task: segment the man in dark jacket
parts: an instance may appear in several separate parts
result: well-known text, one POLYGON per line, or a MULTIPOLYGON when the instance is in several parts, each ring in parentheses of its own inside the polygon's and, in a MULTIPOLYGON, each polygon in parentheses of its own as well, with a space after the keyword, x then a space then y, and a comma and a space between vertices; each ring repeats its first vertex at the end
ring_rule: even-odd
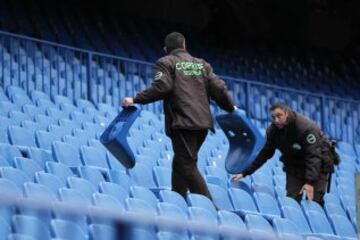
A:
POLYGON ((266 143, 253 163, 241 173, 233 176, 233 180, 237 181, 244 177, 253 173, 272 157, 276 149, 279 149, 282 154, 280 159, 283 163, 286 174, 286 184, 287 196, 291 197, 299 201, 302 199, 302 193, 305 192, 308 200, 314 200, 323 206, 323 199, 330 174, 334 171, 334 160, 331 155, 331 144, 316 124, 300 114, 293 111, 283 103, 277 103, 270 108, 271 113, 272 123, 267 130, 266 135, 266 143))
POLYGON ((172 189, 180 194, 185 198, 187 191, 204 195, 211 199, 209 191, 204 180, 200 174, 197 167, 197 158, 198 152, 207 135, 209 129, 214 130, 214 126, 209 104, 210 99, 214 100, 221 108, 229 112, 234 110, 233 102, 227 91, 226 84, 214 74, 212 68, 206 61, 191 56, 186 50, 184 36, 176 31, 166 36, 164 49, 168 55, 157 60, 154 67, 154 80, 151 86, 143 91, 137 94, 135 98, 125 98, 123 101, 123 106, 128 106, 134 103, 145 104, 160 100, 164 100, 165 122, 166 134, 171 138, 174 152, 174 157, 172 165, 172 189))

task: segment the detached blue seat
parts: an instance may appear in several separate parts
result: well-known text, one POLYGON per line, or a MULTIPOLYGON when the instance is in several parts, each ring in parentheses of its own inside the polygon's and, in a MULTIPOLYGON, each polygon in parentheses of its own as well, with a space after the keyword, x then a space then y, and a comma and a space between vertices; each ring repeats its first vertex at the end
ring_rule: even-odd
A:
POLYGON ((264 144, 264 139, 259 131, 250 121, 246 116, 244 112, 240 110, 236 110, 232 113, 219 115, 216 118, 218 122, 225 134, 228 139, 230 144, 230 148, 225 162, 225 167, 228 172, 233 174, 242 172, 243 170, 253 162, 259 150, 264 144))

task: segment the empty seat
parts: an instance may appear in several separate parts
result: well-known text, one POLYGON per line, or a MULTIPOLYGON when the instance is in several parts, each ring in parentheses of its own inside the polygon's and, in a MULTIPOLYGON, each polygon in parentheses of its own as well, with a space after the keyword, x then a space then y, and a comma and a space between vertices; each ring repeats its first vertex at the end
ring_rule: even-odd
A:
POLYGON ((228 196, 227 192, 222 188, 216 185, 210 184, 208 184, 208 187, 214 202, 218 209, 223 210, 227 210, 232 211, 233 209, 233 207, 228 196))
POLYGON ((60 137, 59 137, 54 134, 50 132, 44 131, 36 131, 36 133, 35 134, 37 143, 40 148, 50 151, 52 150, 52 143, 60 140, 60 137))
MULTIPOLYGON (((187 221, 187 214, 180 209, 180 208, 173 204, 169 203, 162 202, 157 205, 157 207, 159 218, 163 217, 164 218, 169 218, 174 219, 174 220, 183 222, 187 221)), ((159 231, 171 231, 175 232, 180 235, 180 239, 187 238, 186 234, 187 235, 186 229, 174 231, 174 229, 172 229, 166 226, 161 226, 160 228, 159 226, 159 231)))
POLYGON ((144 187, 134 186, 133 185, 130 189, 130 193, 132 197, 144 200, 154 208, 156 208, 158 201, 158 200, 154 194, 153 192, 152 192, 148 189, 144 187))
POLYGON ((9 129, 9 138, 11 143, 15 145, 18 145, 22 147, 37 147, 35 140, 35 135, 33 130, 29 129, 27 129, 15 126, 10 126, 9 129))
POLYGON ((21 170, 27 174, 31 179, 34 179, 36 171, 37 172, 39 172, 43 170, 43 169, 38 163, 33 160, 28 158, 16 157, 15 160, 15 167, 21 170))
POLYGON ((259 214, 258 209, 251 195, 247 192, 241 189, 234 188, 230 188, 228 191, 230 196, 230 198, 234 207, 234 210, 244 216, 247 214, 259 214))
POLYGON ((60 119, 64 118, 65 119, 69 118, 69 113, 68 113, 64 111, 62 111, 57 108, 48 108, 46 111, 47 115, 52 118, 55 119, 60 119))
POLYGON ((109 167, 107 163, 106 152, 96 149, 98 148, 92 147, 82 146, 80 150, 82 159, 84 164, 85 165, 90 166, 97 167, 101 169, 108 169, 109 167))
POLYGON ((115 198, 124 206, 125 204, 125 199, 129 197, 129 195, 127 191, 124 188, 117 184, 109 182, 100 182, 99 186, 100 190, 100 192, 114 197, 115 198))
POLYGON ((130 186, 134 185, 133 184, 133 182, 131 179, 125 172, 121 171, 114 170, 110 170, 110 181, 114 183, 118 184, 122 187, 128 192, 129 192, 130 186))
POLYGON ((54 161, 51 151, 39 148, 28 148, 27 151, 28 156, 36 162, 42 168, 46 167, 45 166, 45 163, 49 161, 54 161))
POLYGON ((51 125, 48 127, 49 131, 50 132, 57 136, 57 137, 61 137, 68 134, 71 134, 72 129, 71 129, 64 127, 56 125, 51 125))
POLYGON ((139 164, 139 162, 133 169, 129 170, 129 174, 132 179, 136 185, 146 187, 152 189, 157 189, 155 182, 153 178, 151 169, 147 166, 143 164, 139 164))
POLYGON ((60 239, 69 239, 86 240, 89 238, 79 226, 72 222, 63 220, 57 220, 59 219, 56 220, 52 220, 51 223, 51 228, 54 233, 55 237, 56 237, 60 239))
POLYGON ((93 224, 89 225, 89 230, 90 236, 92 239, 101 240, 111 240, 118 239, 117 232, 113 227, 107 225, 101 224, 93 224))
POLYGON ((91 122, 92 120, 92 118, 88 116, 88 115, 78 111, 75 111, 70 113, 70 118, 71 120, 76 121, 79 123, 87 122, 91 122))
POLYGON ((12 102, 20 107, 26 104, 27 104, 31 105, 32 103, 32 102, 28 96, 26 95, 17 94, 13 94, 10 98, 12 102))
POLYGON ((168 190, 161 190, 159 193, 159 197, 162 202, 166 202, 171 203, 179 207, 182 211, 186 213, 188 209, 188 206, 185 200, 181 195, 176 192, 168 190))
MULTIPOLYGON (((215 216, 207 210, 203 208, 195 207, 189 207, 189 218, 194 221, 201 223, 207 224, 209 226, 207 227, 212 227, 216 228, 218 226, 217 217, 215 216)), ((206 237, 213 238, 217 238, 217 234, 207 232, 207 233, 195 231, 193 232, 192 233, 193 237, 198 238, 206 237)))
POLYGON ((32 90, 30 94, 32 101, 34 101, 34 102, 39 99, 43 99, 50 100, 49 95, 43 92, 36 90, 32 90))
MULTIPOLYGON (((246 239, 245 237, 247 237, 248 233, 246 226, 242 219, 236 214, 228 211, 220 210, 218 213, 219 224, 219 228, 222 229, 226 229, 231 228, 237 231, 241 232, 244 237, 244 239, 246 239)), ((228 239, 226 235, 224 235, 223 238, 228 239)), ((237 239, 233 237, 229 239, 237 239)))
POLYGON ((97 186, 90 182, 85 179, 77 177, 68 177, 67 181, 70 188, 78 191, 84 195, 87 199, 91 200, 92 198, 93 193, 97 192, 97 186))
POLYGON ((279 238, 282 239, 288 239, 301 240, 303 239, 295 223, 287 219, 275 218, 272 223, 273 223, 274 230, 276 231, 279 238))
POLYGON ((283 206, 282 209, 283 213, 285 218, 290 220, 296 224, 300 233, 303 234, 309 234, 312 232, 306 219, 306 218, 301 210, 298 209, 290 206, 283 206))
POLYGON ((78 108, 82 110, 86 108, 94 108, 95 110, 95 106, 89 101, 84 99, 76 99, 75 103, 78 108))
POLYGON ((98 186, 99 183, 103 181, 106 181, 107 176, 108 178, 108 173, 104 171, 101 172, 99 169, 91 167, 85 166, 81 167, 79 167, 78 170, 81 177, 91 182, 95 185, 98 186))
POLYGON ((41 109, 53 108, 57 108, 55 104, 51 101, 47 99, 38 99, 35 101, 37 106, 43 108, 41 109))
POLYGON ((119 214, 124 210, 124 206, 123 205, 120 201, 113 197, 113 196, 101 193, 94 193, 92 198, 95 206, 97 207, 104 208, 105 208, 119 214))
POLYGON ((171 171, 169 168, 157 166, 154 166, 153 169, 153 176, 154 174, 156 184, 159 189, 164 189, 171 190, 171 171))
POLYGON ((266 239, 266 237, 271 239, 275 239, 277 237, 276 236, 273 229, 268 221, 263 217, 259 215, 250 215, 250 214, 245 216, 245 221, 248 228, 249 232, 254 240, 257 239, 262 239, 262 238, 266 239))
POLYGON ((29 235, 35 238, 36 239, 50 239, 50 233, 48 229, 44 223, 37 218, 36 217, 20 215, 14 215, 12 219, 12 224, 16 233, 24 234, 29 235))
POLYGON ((257 205, 260 212, 267 217, 273 218, 274 217, 281 217, 281 212, 278 205, 276 200, 270 195, 265 193, 257 192, 253 194, 257 205))
POLYGON ((71 99, 65 96, 59 95, 55 95, 53 98, 56 105, 59 106, 63 103, 71 105, 73 105, 73 103, 71 99))
POLYGON ((44 128, 45 130, 49 125, 54 124, 56 125, 58 122, 59 121, 55 118, 50 117, 45 115, 36 115, 34 118, 37 123, 41 124, 44 128))
POLYGON ((42 172, 39 172, 35 173, 35 180, 36 182, 44 185, 48 187, 47 188, 55 194, 57 194, 59 189, 63 187, 65 187, 65 183, 61 182, 61 181, 56 175, 49 173, 42 172))
POLYGON ((128 198, 127 200, 126 198, 125 204, 126 210, 130 213, 142 214, 150 216, 155 216, 156 214, 156 209, 154 208, 149 204, 145 201, 141 199, 133 198, 128 198))
POLYGON ((189 195, 188 193, 187 199, 190 206, 195 207, 199 207, 207 209, 210 212, 215 216, 217 216, 217 212, 215 207, 211 200, 204 196, 199 194, 190 193, 189 195))
POLYGON ((83 165, 81 161, 79 151, 70 145, 65 143, 59 142, 55 142, 54 141, 52 147, 54 155, 56 161, 64 164, 70 167, 76 167, 81 166, 83 165))
POLYGON ((13 182, 21 189, 22 189, 24 183, 27 182, 31 182, 32 180, 28 177, 26 173, 18 169, 10 167, 4 167, 0 169, 0 173, 1 177, 9 180, 13 182))
POLYGON ((68 166, 61 163, 51 162, 47 162, 45 167, 47 172, 52 174, 56 175, 63 184, 66 185, 67 181, 67 178, 71 176, 74 176, 74 173, 68 166))
POLYGON ((40 114, 44 114, 44 109, 43 109, 31 104, 26 104, 22 106, 22 111, 26 114, 31 117, 35 117, 33 116, 40 114))

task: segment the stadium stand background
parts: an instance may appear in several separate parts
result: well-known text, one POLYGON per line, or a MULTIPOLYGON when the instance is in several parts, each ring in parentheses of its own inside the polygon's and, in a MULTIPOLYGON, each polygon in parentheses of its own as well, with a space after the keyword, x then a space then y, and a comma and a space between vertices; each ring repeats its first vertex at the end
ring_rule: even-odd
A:
MULTIPOLYGON (((116 227, 108 214, 107 221, 92 212, 70 216, 60 211, 69 203, 100 209, 131 213, 147 212, 150 220, 155 215, 168 217, 183 222, 187 219, 221 229, 234 228, 246 234, 267 233, 272 237, 301 239, 310 234, 327 239, 355 238, 356 230, 354 174, 360 170, 360 125, 359 82, 360 71, 358 35, 359 18, 355 13, 358 2, 310 1, 305 7, 298 0, 291 6, 283 1, 256 1, 252 3, 245 1, 238 5, 226 1, 220 5, 215 1, 164 1, 150 6, 147 2, 118 3, 107 1, 93 3, 86 9, 81 1, 1 1, 0 64, 1 89, 0 94, 0 150, 1 154, 0 187, 2 193, 26 198, 10 206, 1 208, 1 239, 24 239, 48 239, 53 238, 76 239, 113 239, 116 227), (174 29, 185 33, 188 39, 189 50, 212 63, 227 83, 235 102, 262 131, 269 123, 267 110, 271 103, 280 100, 313 119, 333 138, 339 140, 338 148, 343 160, 332 179, 331 191, 327 196, 324 210, 314 203, 297 203, 285 197, 285 177, 278 153, 256 173, 239 184, 232 184, 223 166, 229 144, 221 130, 209 135, 200 153, 198 166, 207 182, 219 211, 206 199, 191 193, 186 202, 170 190, 171 159, 172 155, 171 145, 164 133, 161 103, 149 105, 129 133, 128 139, 136 155, 138 164, 132 171, 125 170, 98 141, 100 133, 119 111, 119 102, 122 97, 132 95, 152 82, 152 62, 162 55, 162 38, 174 29), (55 204, 42 214, 26 207, 27 200, 40 200, 55 204), (331 19, 333 22, 320 24, 312 19, 331 19), (315 34, 315 29, 332 29, 333 35, 325 31, 315 34), (265 11, 270 5, 276 16, 265 11), (175 7, 179 9, 175 14, 168 10, 175 7), (264 21, 271 20, 267 30, 264 21), (224 26, 232 26, 228 32, 224 26), (337 27, 330 28, 335 21, 337 27)), ((198 238, 202 233, 190 228, 175 233, 161 225, 156 228, 145 228, 134 230, 134 239, 181 239, 198 238)), ((212 240, 216 234, 210 231, 205 234, 212 240)))

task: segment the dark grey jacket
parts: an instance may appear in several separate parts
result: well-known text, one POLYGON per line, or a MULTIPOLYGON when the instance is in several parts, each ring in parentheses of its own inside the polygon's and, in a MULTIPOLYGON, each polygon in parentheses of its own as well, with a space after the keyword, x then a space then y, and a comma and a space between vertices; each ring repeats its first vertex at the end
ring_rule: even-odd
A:
POLYGON ((279 129, 272 123, 267 130, 266 143, 255 160, 243 173, 245 176, 251 174, 265 163, 269 159, 272 157, 276 149, 279 149, 282 154, 280 159, 284 164, 284 169, 285 171, 305 178, 308 182, 313 182, 317 180, 320 173, 328 173, 333 171, 333 164, 332 159, 329 158, 330 142, 324 135, 318 126, 311 120, 295 112, 289 112, 288 124, 283 129, 279 129))
POLYGON ((225 83, 214 74, 211 66, 204 60, 193 57, 183 49, 175 49, 168 55, 159 59, 154 66, 154 80, 151 86, 136 95, 133 102, 143 104, 150 103, 159 100, 164 100, 165 121, 166 127, 166 132, 170 137, 172 129, 200 130, 207 129, 213 129, 214 126, 209 104, 211 98, 223 109, 229 112, 234 110, 233 103, 226 87, 225 83))

